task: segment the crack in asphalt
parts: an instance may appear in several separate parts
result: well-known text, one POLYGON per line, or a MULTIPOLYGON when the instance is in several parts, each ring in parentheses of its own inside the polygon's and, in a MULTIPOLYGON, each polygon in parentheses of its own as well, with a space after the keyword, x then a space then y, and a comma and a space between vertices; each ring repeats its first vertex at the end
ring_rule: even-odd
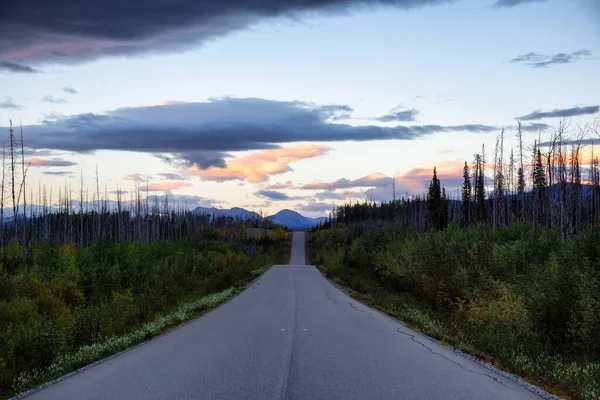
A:
POLYGON ((366 314, 372 319, 374 319, 372 312, 359 309, 360 308, 357 308, 353 302, 348 302, 351 308, 355 310, 356 311, 361 312, 366 314))
POLYGON ((458 366, 464 370, 471 373, 479 375, 485 376, 506 387, 509 387, 502 380, 497 377, 484 373, 472 370, 467 368, 460 363, 443 354, 439 353, 435 351, 430 347, 418 340, 416 338, 413 334, 401 331, 401 327, 397 328, 397 333, 407 336, 414 342, 429 350, 430 353, 437 355, 445 359, 458 366))

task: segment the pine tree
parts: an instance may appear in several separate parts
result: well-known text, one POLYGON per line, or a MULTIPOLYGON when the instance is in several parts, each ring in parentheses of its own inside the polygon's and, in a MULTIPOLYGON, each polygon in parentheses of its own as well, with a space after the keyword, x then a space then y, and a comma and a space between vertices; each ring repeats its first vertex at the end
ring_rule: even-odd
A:
POLYGON ((470 225, 471 221, 471 213, 472 191, 472 186, 470 178, 470 173, 469 166, 465 160, 463 171, 463 177, 464 179, 462 189, 462 202, 461 206, 462 210, 462 215, 461 226, 466 227, 470 225))
POLYGON ((441 205, 442 195, 440 182, 437 176, 437 172, 436 167, 434 167, 432 180, 429 187, 429 191, 427 196, 428 218, 428 224, 430 228, 437 229, 441 229, 441 205))
POLYGON ((535 221, 545 227, 546 215, 546 211, 547 195, 546 190, 547 184, 545 171, 541 152, 535 145, 534 156, 533 183, 535 221))
POLYGON ((477 221, 485 221, 486 219, 485 189, 485 173, 483 157, 479 154, 475 154, 475 160, 474 183, 474 192, 476 207, 477 221))
POLYGON ((448 216, 449 203, 447 197, 445 188, 442 188, 441 196, 440 201, 440 213, 439 230, 443 230, 447 228, 449 215, 448 216))

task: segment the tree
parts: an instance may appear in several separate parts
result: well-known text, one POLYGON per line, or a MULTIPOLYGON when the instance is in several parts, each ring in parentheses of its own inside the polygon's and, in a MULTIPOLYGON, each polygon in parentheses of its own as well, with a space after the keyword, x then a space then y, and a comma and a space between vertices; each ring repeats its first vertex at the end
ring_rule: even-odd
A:
POLYGON ((517 138, 519 142, 519 166, 517 174, 518 183, 517 184, 517 189, 519 205, 519 209, 520 217, 521 221, 525 221, 525 188, 526 186, 524 172, 523 149, 522 126, 521 121, 518 124, 517 138))
POLYGON ((437 176, 437 171, 435 166, 433 172, 433 176, 430 184, 428 193, 427 197, 428 215, 428 224, 429 228, 436 229, 438 230, 442 229, 442 196, 441 185, 439 180, 437 176))
POLYGON ((472 186, 470 178, 470 172, 469 167, 466 161, 465 162, 463 172, 462 200, 461 206, 462 212, 461 226, 466 227, 470 225, 471 221, 471 214, 472 192, 472 186))
POLYGON ((540 151, 535 144, 534 149, 534 157, 533 180, 533 194, 534 220, 542 226, 546 226, 547 196, 547 184, 544 164, 543 164, 541 151, 540 151))
POLYGON ((473 184, 474 188, 474 193, 476 208, 477 221, 485 221, 487 217, 485 199, 485 176, 484 157, 480 154, 475 154, 474 176, 474 180, 473 184))

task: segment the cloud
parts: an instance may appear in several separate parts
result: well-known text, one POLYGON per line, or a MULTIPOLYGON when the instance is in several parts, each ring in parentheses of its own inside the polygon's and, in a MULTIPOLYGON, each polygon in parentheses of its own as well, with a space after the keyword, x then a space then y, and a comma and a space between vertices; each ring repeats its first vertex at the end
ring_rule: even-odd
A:
POLYGON ((60 98, 54 98, 54 97, 50 95, 47 95, 42 98, 43 103, 44 102, 45 102, 57 104, 62 104, 68 102, 64 99, 60 98))
MULTIPOLYGON (((353 180, 342 178, 332 182, 314 182, 301 187, 307 190, 314 190, 323 189, 328 191, 315 194, 315 198, 322 200, 326 199, 339 200, 351 198, 364 198, 377 201, 392 201, 393 195, 392 177, 378 173, 374 173, 367 176, 353 180), (349 191, 338 193, 332 191, 345 188, 365 188, 364 192, 349 191)), ((395 175, 396 191, 396 196, 423 194, 427 189, 432 177, 433 166, 417 167, 395 175)), ((462 184, 462 169, 465 161, 448 160, 437 162, 437 172, 443 186, 450 190, 462 184)))
POLYGON ((326 191, 324 192, 315 193, 314 197, 319 200, 345 200, 351 198, 363 198, 365 193, 350 191, 339 192, 331 191, 326 191))
POLYGON ((302 189, 307 190, 330 190, 361 187, 379 187, 391 185, 392 181, 391 177, 378 173, 374 173, 367 176, 353 180, 342 178, 332 182, 324 182, 316 181, 302 186, 302 189))
POLYGON ((168 180, 185 180, 189 179, 189 176, 183 175, 185 174, 175 173, 159 173, 156 175, 163 179, 168 180))
POLYGON ((56 115, 40 124, 25 127, 30 147, 37 149, 49 149, 79 152, 92 152, 98 150, 120 150, 144 152, 158 155, 165 161, 178 168, 188 168, 194 166, 204 170, 213 167, 224 168, 230 151, 277 149, 286 143, 391 140, 412 140, 438 133, 466 132, 485 133, 500 130, 493 126, 473 124, 448 126, 434 125, 423 125, 384 127, 373 125, 355 126, 331 121, 350 108, 343 105, 320 105, 297 101, 291 102, 267 100, 256 98, 231 98, 227 97, 194 103, 179 103, 149 107, 123 108, 101 114, 82 114, 71 116, 56 115))
POLYGON ((226 204, 227 202, 210 198, 206 198, 201 196, 195 195, 190 195, 176 194, 169 192, 165 194, 161 195, 149 195, 148 199, 151 204, 155 203, 161 205, 165 203, 165 197, 167 198, 170 206, 176 205, 180 205, 192 209, 199 206, 206 207, 211 207, 222 204, 226 204))
POLYGON ((281 201, 298 200, 305 198, 301 196, 290 196, 284 193, 274 190, 267 190, 263 189, 256 192, 255 195, 269 200, 281 201))
POLYGON ((125 176, 124 179, 127 180, 139 182, 146 182, 146 181, 151 178, 147 175, 137 173, 135 174, 130 174, 125 176))
POLYGON ((296 209, 302 213, 324 213, 332 210, 336 205, 331 203, 317 202, 313 202, 306 204, 300 204, 296 205, 296 209))
POLYGON ((545 112, 540 110, 537 110, 531 113, 524 116, 518 117, 515 119, 525 121, 538 120, 546 118, 566 118, 578 116, 595 114, 600 112, 600 106, 588 106, 584 107, 575 107, 567 109, 556 109, 552 111, 545 112))
POLYGON ((542 123, 530 123, 528 124, 522 124, 521 127, 522 131, 527 132, 538 132, 547 130, 553 127, 549 125, 542 123))
POLYGON ((12 99, 7 97, 5 101, 1 102, 0 103, 0 108, 9 109, 21 109, 24 107, 20 105, 13 102, 12 99))
POLYGON ((111 194, 118 195, 124 195, 129 193, 129 191, 127 190, 123 190, 120 189, 116 190, 110 191, 111 194))
MULTIPOLYGON (((123 57, 152 52, 173 52, 185 50, 237 31, 248 29, 263 21, 284 17, 297 19, 306 16, 339 14, 356 9, 370 9, 384 6, 407 10, 430 6, 453 3, 458 0, 297 0, 291 1, 269 0, 231 0, 213 1, 181 0, 176 2, 151 0, 141 7, 139 0, 123 0, 109 3, 75 0, 29 0, 25 2, 12 2, 0 16, 0 61, 33 64, 51 63, 56 64, 71 64, 113 56, 123 57)), ((512 6, 527 0, 500 0, 495 3, 502 6, 512 6)))
POLYGON ((64 167, 73 166, 77 165, 77 163, 66 160, 60 158, 48 159, 43 159, 32 157, 25 163, 29 163, 29 166, 34 167, 64 167))
POLYGON ((28 66, 20 64, 10 62, 6 61, 0 61, 0 72, 5 71, 15 73, 39 73, 40 71, 28 66))
POLYGON ((572 53, 559 53, 551 55, 545 55, 537 53, 531 53, 520 55, 508 62, 513 63, 519 63, 536 68, 545 68, 557 65, 574 63, 574 62, 582 60, 590 60, 592 55, 591 51, 583 49, 572 53))
POLYGON ((108 5, 100 2, 86 2, 82 4, 80 0, 57 0, 50 3, 44 0, 11 3, 0 16, 0 62, 9 60, 20 63, 56 63, 69 64, 111 56, 126 56, 155 51, 170 52, 179 51, 240 30, 246 29, 262 21, 280 17, 298 18, 304 15, 335 13, 339 14, 353 7, 369 8, 386 5, 402 9, 412 9, 430 5, 449 3, 456 0, 375 0, 369 3, 357 0, 301 0, 289 1, 267 0, 254 1, 242 0, 207 1, 185 0, 174 2, 152 0, 141 7, 139 0, 122 0, 108 5))
POLYGON ((496 0, 495 6, 500 7, 512 7, 523 4, 530 3, 534 3, 545 2, 549 0, 496 0))
POLYGON ((203 179, 212 181, 245 180, 255 183, 263 182, 267 180, 269 176, 280 174, 291 171, 292 169, 289 164, 302 160, 321 156, 329 152, 331 148, 324 145, 310 144, 266 150, 235 159, 227 160, 226 164, 223 168, 213 167, 203 170, 195 166, 186 171, 190 174, 197 175, 203 179))
POLYGON ((380 122, 410 122, 415 121, 416 116, 419 114, 419 111, 415 109, 409 109, 411 110, 393 111, 386 115, 374 119, 380 122))
POLYGON ((46 175, 63 176, 67 176, 72 177, 73 175, 74 174, 70 171, 43 171, 42 173, 46 175))
POLYGON ((153 183, 148 186, 149 191, 169 191, 183 188, 192 186, 191 183, 187 182, 181 182, 174 181, 170 182, 163 182, 153 183))
POLYGON ((290 181, 279 183, 269 184, 264 186, 264 189, 271 190, 285 189, 292 188, 293 186, 293 184, 291 180, 290 181))
POLYGON ((63 87, 62 90, 67 93, 70 94, 78 94, 78 93, 74 88, 68 87, 63 87))

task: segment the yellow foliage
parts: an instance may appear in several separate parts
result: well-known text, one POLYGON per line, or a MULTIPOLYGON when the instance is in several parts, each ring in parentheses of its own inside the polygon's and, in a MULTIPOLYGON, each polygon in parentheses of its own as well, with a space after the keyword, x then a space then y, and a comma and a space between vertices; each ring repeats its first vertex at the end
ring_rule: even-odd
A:
POLYGON ((71 242, 71 243, 61 246, 61 250, 62 254, 67 255, 69 255, 75 253, 76 249, 75 245, 71 242))
POLYGON ((270 238, 275 241, 282 241, 286 239, 287 235, 286 231, 283 228, 279 227, 277 228, 271 232, 270 238))

